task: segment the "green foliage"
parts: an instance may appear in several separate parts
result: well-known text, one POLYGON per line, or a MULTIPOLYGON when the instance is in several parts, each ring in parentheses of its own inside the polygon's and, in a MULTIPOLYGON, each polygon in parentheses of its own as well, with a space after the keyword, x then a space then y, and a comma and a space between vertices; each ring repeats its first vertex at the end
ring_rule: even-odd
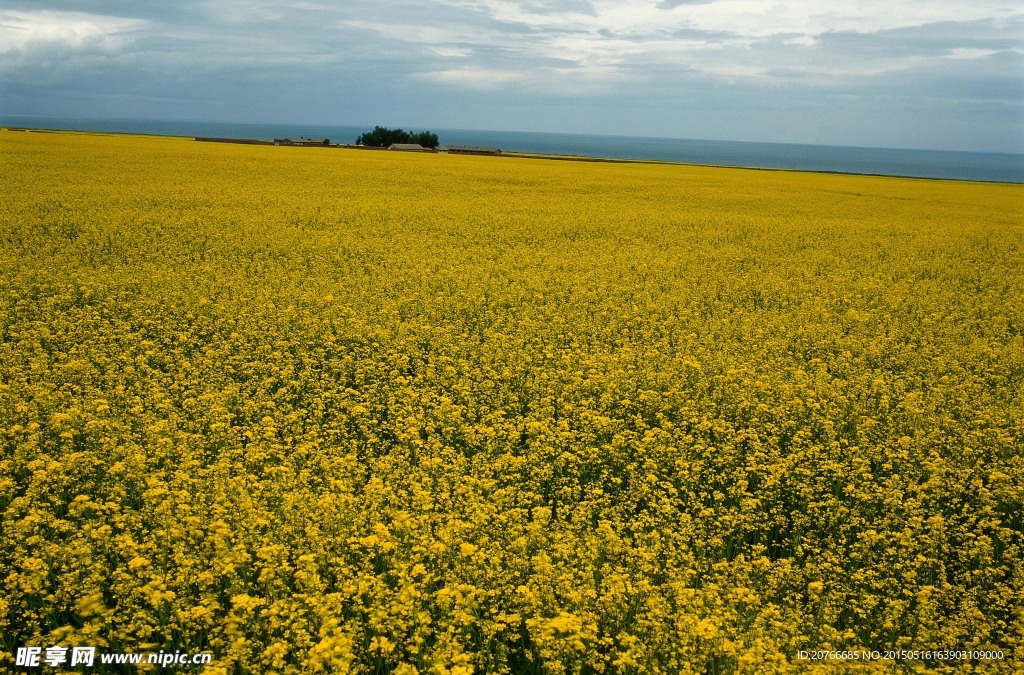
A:
POLYGON ((388 147, 393 144, 400 143, 417 143, 426 148, 438 148, 439 140, 437 134, 428 131, 416 132, 406 132, 399 128, 393 130, 380 126, 376 126, 373 131, 362 134, 356 139, 356 144, 373 147, 388 147))

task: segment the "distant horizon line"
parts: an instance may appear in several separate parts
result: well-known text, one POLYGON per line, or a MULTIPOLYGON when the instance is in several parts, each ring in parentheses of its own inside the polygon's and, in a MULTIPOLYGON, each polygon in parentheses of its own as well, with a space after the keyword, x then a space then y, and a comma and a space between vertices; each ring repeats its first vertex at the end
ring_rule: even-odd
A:
MULTIPOLYGON (((655 136, 609 133, 549 131, 513 129, 493 129, 454 127, 407 126, 402 125, 388 128, 400 128, 404 130, 418 130, 484 133, 534 134, 549 136, 561 136, 682 141, 706 143, 730 143, 756 145, 795 146, 876 150, 993 155, 1024 157, 1024 150, 1016 151, 966 150, 960 149, 859 145, 828 143, 702 138, 675 136, 655 136)), ((155 117, 98 116, 84 115, 46 115, 0 112, 0 124, 6 118, 21 118, 43 120, 76 120, 98 122, 139 122, 252 126, 311 127, 327 127, 360 129, 386 125, 378 123, 368 124, 329 122, 234 121, 211 119, 182 119, 155 117)))

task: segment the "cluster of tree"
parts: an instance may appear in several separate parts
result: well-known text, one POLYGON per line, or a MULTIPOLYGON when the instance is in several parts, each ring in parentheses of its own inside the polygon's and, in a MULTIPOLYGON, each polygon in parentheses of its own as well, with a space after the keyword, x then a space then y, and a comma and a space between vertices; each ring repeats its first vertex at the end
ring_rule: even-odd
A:
POLYGON ((401 129, 391 130, 377 125, 373 131, 361 134, 356 140, 356 144, 374 147, 387 147, 396 143, 417 143, 426 148, 438 148, 439 140, 437 134, 428 131, 416 132, 406 132, 401 129))

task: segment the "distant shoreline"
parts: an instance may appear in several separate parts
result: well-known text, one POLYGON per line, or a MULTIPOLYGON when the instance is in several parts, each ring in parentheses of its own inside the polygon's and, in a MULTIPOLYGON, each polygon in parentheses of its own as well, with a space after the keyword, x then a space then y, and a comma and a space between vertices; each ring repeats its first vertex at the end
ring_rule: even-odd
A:
MULTIPOLYGON (((947 176, 905 175, 901 174, 863 171, 779 166, 762 166, 751 164, 732 164, 660 159, 613 157, 556 153, 505 151, 495 157, 600 163, 673 165, 681 166, 762 171, 777 171, 846 176, 857 176, 920 180, 933 180, 1016 185, 1024 184, 1024 177, 1020 180, 1008 180, 947 176)), ((133 136, 148 138, 164 138, 205 142, 246 145, 275 146, 273 141, 265 139, 196 136, 187 134, 153 133, 134 131, 116 131, 79 128, 64 128, 22 125, 0 125, 0 130, 15 132, 80 134, 87 135, 133 136)), ((388 151, 388 149, 341 143, 332 143, 325 146, 313 146, 334 149, 388 151)), ((429 150, 419 154, 436 154, 437 150, 429 150)), ((941 152, 937 151, 913 151, 918 152, 941 152)), ((302 147, 298 146, 278 146, 283 147, 302 147)))

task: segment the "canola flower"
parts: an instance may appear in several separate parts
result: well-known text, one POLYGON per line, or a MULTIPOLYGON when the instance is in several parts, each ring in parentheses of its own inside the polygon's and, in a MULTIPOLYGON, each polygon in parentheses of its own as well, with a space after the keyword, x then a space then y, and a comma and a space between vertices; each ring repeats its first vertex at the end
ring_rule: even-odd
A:
MULTIPOLYGON (((1004 651, 1004 661, 904 663, 919 672, 1013 671, 1024 639, 1022 540, 1024 480, 1024 190, 1021 186, 764 171, 199 144, 184 139, 0 132, 0 635, 5 669, 18 645, 81 644, 120 650, 212 651, 209 673, 804 673, 799 650, 968 649, 1004 651)), ((890 672, 894 664, 826 662, 819 669, 890 672)))

